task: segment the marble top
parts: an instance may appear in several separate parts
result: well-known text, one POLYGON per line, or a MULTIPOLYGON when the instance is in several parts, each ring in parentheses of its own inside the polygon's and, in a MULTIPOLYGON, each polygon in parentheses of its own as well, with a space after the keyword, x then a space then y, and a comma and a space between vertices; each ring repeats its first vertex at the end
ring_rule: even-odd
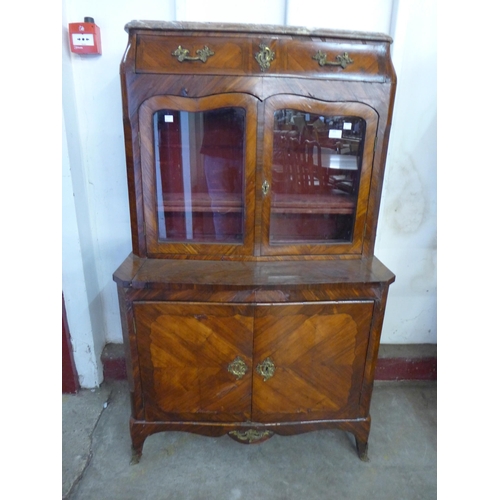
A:
POLYGON ((129 33, 133 30, 198 31, 217 31, 258 34, 298 35, 322 37, 329 37, 345 39, 384 42, 392 43, 392 38, 386 34, 380 33, 364 32, 340 30, 336 30, 324 28, 312 28, 296 26, 272 25, 247 24, 227 23, 209 23, 177 21, 165 21, 133 20, 125 25, 125 30, 129 33))

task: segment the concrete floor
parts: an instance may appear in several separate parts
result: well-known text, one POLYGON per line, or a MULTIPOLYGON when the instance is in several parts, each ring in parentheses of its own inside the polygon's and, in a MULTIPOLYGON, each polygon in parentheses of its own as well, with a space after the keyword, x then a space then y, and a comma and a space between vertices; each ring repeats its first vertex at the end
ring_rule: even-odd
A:
POLYGON ((228 437, 212 438, 177 432, 155 434, 146 439, 140 464, 131 465, 130 440, 128 426, 130 407, 126 381, 108 382, 94 391, 84 390, 75 395, 63 395, 63 476, 62 499, 135 500, 235 500, 239 499, 284 500, 346 499, 359 500, 424 500, 437 498, 437 450, 436 427, 437 419, 437 382, 376 382, 372 400, 372 424, 369 442, 369 462, 358 460, 352 435, 341 431, 318 431, 290 437, 275 436, 260 445, 241 445, 228 437))

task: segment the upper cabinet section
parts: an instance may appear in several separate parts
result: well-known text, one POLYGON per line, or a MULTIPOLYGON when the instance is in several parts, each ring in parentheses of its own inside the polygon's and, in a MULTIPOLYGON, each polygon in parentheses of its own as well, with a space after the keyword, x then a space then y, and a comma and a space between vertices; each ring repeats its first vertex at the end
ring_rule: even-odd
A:
POLYGON ((134 21, 126 25, 130 40, 121 65, 121 77, 133 251, 138 257, 161 258, 244 259, 359 258, 373 253, 396 82, 389 51, 391 40, 387 35, 272 26, 134 21))

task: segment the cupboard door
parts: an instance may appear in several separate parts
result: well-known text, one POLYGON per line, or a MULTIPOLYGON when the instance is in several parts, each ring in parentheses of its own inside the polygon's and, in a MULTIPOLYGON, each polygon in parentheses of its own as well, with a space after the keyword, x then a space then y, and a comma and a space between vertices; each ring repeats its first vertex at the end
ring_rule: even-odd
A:
POLYGON ((250 419, 253 315, 253 308, 249 306, 214 304, 194 304, 147 302, 138 302, 133 305, 139 356, 139 366, 145 410, 146 420, 223 421, 228 422, 250 419))
POLYGON ((296 96, 283 95, 270 97, 265 104, 265 114, 262 247, 262 255, 325 254, 361 254, 367 214, 371 175, 378 116, 372 108, 362 103, 352 102, 333 103, 296 96))
POLYGON ((256 307, 255 320, 254 363, 254 375, 252 405, 252 420, 262 422, 298 421, 315 419, 356 418, 359 406, 359 398, 362 382, 373 310, 373 301, 360 302, 278 305, 264 305, 256 307))
POLYGON ((149 257, 160 257, 165 254, 210 255, 248 255, 252 253, 254 238, 256 129, 257 125, 257 98, 246 94, 220 94, 201 98, 188 98, 173 96, 155 96, 148 99, 141 105, 139 115, 146 246, 149 257))

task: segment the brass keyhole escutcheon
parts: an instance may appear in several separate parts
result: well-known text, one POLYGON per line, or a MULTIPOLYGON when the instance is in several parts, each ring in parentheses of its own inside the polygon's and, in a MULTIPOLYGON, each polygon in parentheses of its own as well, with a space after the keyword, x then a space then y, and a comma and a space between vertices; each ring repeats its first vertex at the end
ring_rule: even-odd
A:
POLYGON ((255 58, 258 63, 260 67, 262 72, 267 71, 269 68, 271 63, 275 57, 275 52, 270 49, 267 45, 263 43, 259 45, 260 51, 255 54, 255 58))
POLYGON ((271 359, 268 357, 261 363, 257 365, 256 369, 257 373, 263 377, 264 381, 265 382, 270 379, 274 375, 276 367, 275 366, 271 359))
POLYGON ((240 356, 237 356, 228 366, 228 372, 236 376, 236 379, 239 380, 245 375, 248 370, 248 367, 240 356))
POLYGON ((262 185, 262 192, 264 196, 268 194, 270 186, 267 180, 265 180, 262 185))

